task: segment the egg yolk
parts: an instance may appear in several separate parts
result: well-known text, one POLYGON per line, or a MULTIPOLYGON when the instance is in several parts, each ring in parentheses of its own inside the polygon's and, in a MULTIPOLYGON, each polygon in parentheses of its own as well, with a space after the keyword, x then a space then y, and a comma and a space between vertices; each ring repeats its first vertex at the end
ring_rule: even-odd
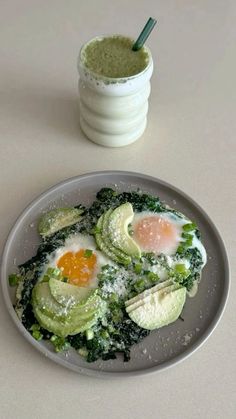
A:
POLYGON ((150 216, 137 221, 133 227, 134 233, 133 237, 134 239, 144 251, 149 251, 153 252, 157 254, 163 253, 170 254, 176 251, 178 243, 178 232, 176 226, 169 221, 161 217, 155 216, 150 216))
POLYGON ((93 278, 96 266, 97 258, 95 253, 90 254, 92 255, 87 256, 86 251, 87 250, 81 249, 77 252, 72 252, 70 251, 66 253, 58 260, 57 265, 62 271, 63 275, 68 279, 68 283, 84 287, 88 286, 91 279, 93 278))

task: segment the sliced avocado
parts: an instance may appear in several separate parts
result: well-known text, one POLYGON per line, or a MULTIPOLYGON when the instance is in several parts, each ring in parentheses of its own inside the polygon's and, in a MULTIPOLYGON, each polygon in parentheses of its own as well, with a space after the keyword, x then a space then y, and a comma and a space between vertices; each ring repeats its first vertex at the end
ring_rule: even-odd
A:
POLYGON ((102 236, 104 240, 106 245, 111 249, 112 253, 116 255, 116 256, 120 261, 120 262, 124 264, 128 264, 131 263, 131 257, 128 255, 122 250, 115 247, 109 235, 109 226, 111 214, 113 213, 113 209, 109 210, 104 214, 102 228, 102 236))
POLYGON ((38 306, 33 306, 33 308, 34 314, 40 325, 41 326, 50 332, 51 332, 61 337, 66 337, 68 334, 68 329, 66 324, 64 324, 58 320, 57 319, 53 319, 45 314, 38 306))
POLYGON ((114 210, 113 211, 110 216, 107 228, 107 232, 108 236, 114 247, 121 250, 126 254, 132 257, 139 258, 141 257, 141 251, 139 247, 129 234, 128 230, 128 226, 132 221, 134 216, 133 209, 131 204, 127 202, 127 203, 121 205, 114 210))
POLYGON ((60 208, 52 210, 43 215, 40 220, 38 227, 38 231, 41 236, 46 237, 58 231, 63 228, 74 224, 81 220, 81 215, 84 211, 81 209, 71 207, 73 208, 60 208))
POLYGON ((69 322, 70 324, 70 333, 68 334, 73 335, 82 332, 89 329, 97 323, 98 319, 102 318, 104 315, 106 311, 107 307, 107 305, 104 300, 103 300, 98 296, 97 295, 96 309, 91 307, 86 310, 88 311, 84 313, 84 317, 83 318, 80 312, 79 315, 77 311, 73 311, 73 316, 71 317, 69 322), (86 315, 87 313, 87 317, 85 317, 86 315))
POLYGON ((151 288, 148 289, 139 294, 132 298, 126 301, 125 302, 125 306, 127 307, 145 298, 156 291, 160 289, 168 286, 173 284, 173 280, 171 279, 169 279, 159 283, 151 288))
POLYGON ((92 328, 97 322, 98 320, 101 316, 99 315, 91 315, 90 317, 85 320, 81 320, 80 322, 79 318, 77 323, 76 323, 70 327, 69 335, 75 335, 77 334, 85 331, 92 328))
POLYGON ((57 319, 50 317, 43 312, 37 305, 34 309, 34 313, 36 318, 41 326, 47 330, 61 337, 65 337, 69 335, 74 335, 81 332, 91 328, 97 322, 98 318, 95 314, 85 319, 77 319, 72 322, 66 322, 64 323, 57 319))
POLYGON ((102 300, 100 296, 96 294, 94 294, 87 300, 86 304, 81 305, 73 308, 70 313, 69 318, 71 320, 78 318, 85 318, 91 315, 92 314, 96 315, 100 315, 100 313, 104 313, 104 309, 106 308, 106 303, 102 300))
POLYGON ((50 290, 49 285, 47 282, 42 282, 37 284, 34 288, 32 292, 32 303, 33 307, 38 307, 41 311, 47 315, 60 319, 63 321, 64 320, 68 317, 68 308, 59 304, 53 297, 50 290))
POLYGON ((54 333, 59 336, 63 337, 76 334, 91 328, 97 322, 99 318, 103 317, 107 307, 106 303, 99 296, 94 293, 86 302, 86 303, 69 309, 61 305, 52 297, 48 283, 39 283, 34 288, 32 296, 32 304, 34 313, 40 325, 49 331, 54 333))
POLYGON ((132 259, 121 251, 115 248, 112 244, 109 238, 107 233, 107 229, 106 225, 110 215, 113 210, 111 210, 113 209, 109 210, 100 217, 97 223, 97 231, 95 235, 96 242, 99 248, 111 259, 117 263, 125 264, 126 265, 130 263, 132 259))
POLYGON ((161 290, 151 294, 151 298, 145 303, 130 312, 129 316, 134 323, 143 328, 149 330, 160 328, 169 324, 177 320, 182 311, 186 298, 186 287, 181 287, 176 290, 166 293, 161 290))
POLYGON ((174 285, 173 283, 168 286, 162 287, 151 293, 145 297, 126 307, 127 314, 128 313, 129 313, 133 310, 144 304, 145 304, 149 301, 152 300, 152 295, 157 291, 163 295, 173 291, 182 287, 180 285, 176 283, 174 285))
POLYGON ((76 317, 85 318, 97 313, 100 309, 101 298, 97 295, 95 293, 89 298, 85 304, 74 306, 65 306, 58 303, 52 295, 50 289, 48 282, 43 282, 36 285, 33 290, 32 295, 32 303, 33 307, 38 307, 46 315, 52 318, 56 318, 62 322, 68 322, 72 317, 76 317))
POLYGON ((96 231, 95 235, 95 239, 98 247, 112 260, 118 263, 120 263, 120 262, 119 258, 115 255, 113 253, 111 250, 105 243, 102 232, 102 228, 104 216, 104 213, 99 219, 96 226, 97 231, 96 231))
POLYGON ((49 285, 50 291, 55 300, 60 304, 67 307, 71 307, 80 305, 86 303, 89 297, 95 293, 95 289, 81 287, 63 282, 54 278, 49 278, 49 285))

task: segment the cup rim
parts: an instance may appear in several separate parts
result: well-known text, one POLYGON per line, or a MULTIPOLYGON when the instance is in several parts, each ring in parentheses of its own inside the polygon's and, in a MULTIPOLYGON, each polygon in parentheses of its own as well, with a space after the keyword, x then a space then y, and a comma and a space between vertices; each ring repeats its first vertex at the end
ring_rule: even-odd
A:
POLYGON ((152 55, 150 49, 144 43, 144 47, 148 54, 149 59, 148 63, 144 69, 140 72, 130 76, 122 77, 114 77, 104 76, 95 72, 91 70, 86 66, 85 65, 82 58, 82 54, 86 47, 93 41, 97 39, 99 40, 102 39, 112 37, 119 37, 128 38, 134 42, 136 41, 131 37, 127 35, 117 34, 106 34, 104 35, 99 35, 92 38, 88 41, 84 43, 80 49, 77 65, 78 70, 79 72, 81 67, 84 71, 89 73, 93 78, 97 80, 102 81, 113 83, 123 83, 127 81, 133 80, 141 76, 145 73, 152 67, 153 63, 152 55))

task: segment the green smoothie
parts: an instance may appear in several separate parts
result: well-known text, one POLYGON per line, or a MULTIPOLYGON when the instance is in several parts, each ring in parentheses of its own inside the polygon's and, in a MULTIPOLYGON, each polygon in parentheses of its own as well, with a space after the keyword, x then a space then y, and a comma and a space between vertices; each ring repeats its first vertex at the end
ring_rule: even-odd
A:
POLYGON ((147 67, 149 60, 149 56, 147 50, 143 47, 137 51, 132 51, 132 48, 134 41, 127 37, 119 36, 110 36, 112 37, 97 38, 90 42, 85 48, 82 55, 84 64, 89 70, 98 75, 113 78, 122 78, 132 76, 141 72, 147 67))

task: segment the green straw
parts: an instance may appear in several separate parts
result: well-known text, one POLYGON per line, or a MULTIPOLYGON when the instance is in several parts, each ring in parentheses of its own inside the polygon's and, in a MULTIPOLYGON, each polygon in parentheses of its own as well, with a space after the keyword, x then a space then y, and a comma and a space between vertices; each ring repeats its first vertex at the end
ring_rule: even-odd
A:
POLYGON ((133 51, 137 51, 142 48, 144 44, 151 32, 155 25, 157 21, 154 19, 150 17, 143 29, 138 38, 135 42, 132 48, 133 51))

